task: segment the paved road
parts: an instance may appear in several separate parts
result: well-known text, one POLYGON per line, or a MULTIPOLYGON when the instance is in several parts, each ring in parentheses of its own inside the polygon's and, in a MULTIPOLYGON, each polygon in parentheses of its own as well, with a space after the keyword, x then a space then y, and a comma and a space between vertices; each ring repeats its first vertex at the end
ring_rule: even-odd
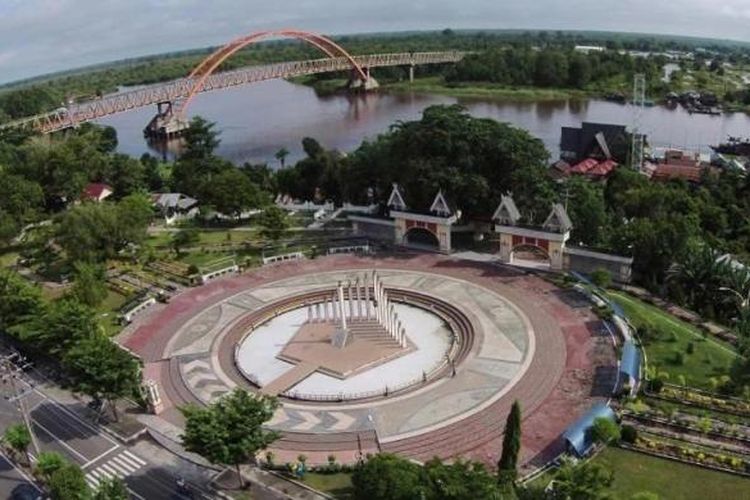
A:
POLYGON ((10 460, 4 455, 0 453, 0 498, 11 499, 15 496, 19 498, 36 498, 42 494, 38 487, 31 482, 24 472, 14 466, 10 460), (21 495, 26 493, 26 497, 21 495))
MULTIPOLYGON (((177 486, 178 468, 171 464, 166 465, 157 464, 133 451, 130 447, 124 446, 101 430, 84 421, 64 405, 50 399, 41 389, 32 387, 27 381, 27 377, 23 377, 18 384, 24 391, 24 401, 29 411, 35 435, 41 451, 55 451, 81 466, 89 485, 95 489, 101 480, 115 476, 123 479, 135 499, 185 499, 191 497, 179 491, 177 486)), ((9 389, 6 383, 0 390, 3 396, 0 400, 0 429, 22 420, 16 408, 16 403, 8 399, 9 389)), ((16 485, 8 484, 7 488, 3 481, 23 480, 17 470, 0 476, 0 492, 9 494, 16 485)), ((213 492, 195 484, 190 486, 193 492, 192 498, 215 498, 213 492)))

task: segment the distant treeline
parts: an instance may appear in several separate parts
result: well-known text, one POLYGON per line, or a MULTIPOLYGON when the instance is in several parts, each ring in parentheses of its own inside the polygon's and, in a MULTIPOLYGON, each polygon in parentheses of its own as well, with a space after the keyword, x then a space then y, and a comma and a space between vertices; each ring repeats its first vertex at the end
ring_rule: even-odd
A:
POLYGON ((663 57, 642 58, 615 51, 608 51, 585 53, 557 47, 534 49, 528 46, 522 46, 490 50, 470 55, 451 68, 446 75, 446 82, 489 82, 509 85, 551 87, 566 87, 583 89, 593 82, 605 81, 623 75, 630 79, 634 73, 645 73, 648 81, 657 82, 661 76, 661 68, 665 61, 663 57))
MULTIPOLYGON (((353 54, 441 50, 459 50, 488 53, 484 58, 496 65, 491 81, 503 81, 508 78, 528 84, 536 84, 535 79, 551 83, 544 85, 563 85, 572 80, 580 80, 575 69, 587 64, 580 59, 570 58, 570 52, 576 44, 598 44, 613 49, 656 51, 673 50, 693 50, 697 47, 722 53, 726 60, 733 61, 748 58, 748 46, 735 42, 650 35, 586 32, 508 31, 455 31, 447 29, 440 32, 424 32, 341 36, 334 39, 353 54), (524 71, 532 71, 532 75, 502 76, 501 49, 513 48, 513 55, 521 62, 531 63, 529 51, 531 47, 556 49, 559 53, 543 51, 541 57, 556 66, 547 76, 543 71, 536 71, 537 58, 532 66, 524 66, 524 71), (567 60, 567 75, 564 67, 567 60)), ((65 104, 70 99, 83 99, 115 91, 118 87, 151 84, 185 76, 211 49, 203 49, 148 57, 95 66, 91 70, 69 71, 58 76, 50 75, 4 86, 6 90, 0 90, 0 122, 23 117, 54 109, 65 104)), ((234 55, 219 69, 226 70, 253 64, 322 57, 316 49, 297 41, 283 40, 257 44, 234 55)), ((612 55, 615 60, 596 61, 590 57, 591 78, 595 80, 607 70, 616 67, 616 55, 612 55)), ((479 69, 470 67, 471 58, 462 70, 468 73, 477 73, 479 69)), ((393 70, 387 70, 388 76, 394 76, 393 70)), ((574 82, 566 85, 577 86, 580 82, 574 82)))

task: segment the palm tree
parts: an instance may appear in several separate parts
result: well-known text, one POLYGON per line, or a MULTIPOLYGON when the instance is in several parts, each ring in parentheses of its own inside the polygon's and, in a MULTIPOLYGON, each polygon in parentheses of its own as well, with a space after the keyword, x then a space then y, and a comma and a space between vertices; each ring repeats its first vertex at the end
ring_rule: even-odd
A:
POLYGON ((282 147, 275 153, 275 157, 280 163, 282 170, 285 166, 285 161, 286 157, 291 153, 284 147, 282 147))
POLYGON ((685 301, 691 307, 701 312, 709 311, 714 308, 717 292, 721 286, 732 273, 732 268, 728 259, 724 258, 721 253, 704 244, 698 244, 691 247, 681 262, 672 264, 667 272, 667 282, 685 301))

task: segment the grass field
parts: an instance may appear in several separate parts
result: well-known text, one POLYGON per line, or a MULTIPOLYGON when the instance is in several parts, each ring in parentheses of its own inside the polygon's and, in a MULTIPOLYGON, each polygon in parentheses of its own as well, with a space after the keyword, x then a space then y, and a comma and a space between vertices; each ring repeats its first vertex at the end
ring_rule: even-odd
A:
POLYGON ((312 473, 307 473, 304 478, 303 482, 311 487, 340 499, 349 499, 353 498, 351 478, 351 474, 345 473, 326 474, 312 473))
POLYGON ((663 500, 721 499, 725 500, 750 498, 750 479, 724 473, 712 471, 689 465, 649 456, 639 453, 611 447, 604 451, 593 460, 607 465, 615 471, 615 478, 612 490, 617 499, 626 500, 636 493, 644 491, 649 491, 658 495, 663 500))
POLYGON ((691 386, 706 389, 712 389, 710 379, 726 375, 736 355, 730 346, 711 337, 705 337, 700 330, 651 305, 620 292, 610 292, 610 298, 620 305, 636 328, 647 326, 653 333, 653 339, 643 342, 649 365, 658 367, 658 371, 669 374, 669 382, 677 383, 680 375, 684 376, 687 384, 691 386), (688 354, 689 344, 693 345, 694 353, 688 354), (678 357, 683 360, 680 364, 678 357))
POLYGON ((528 87, 511 87, 504 85, 488 83, 471 83, 449 84, 445 83, 442 77, 417 78, 413 83, 406 81, 383 85, 386 90, 398 92, 412 92, 447 95, 456 97, 475 98, 485 98, 516 101, 530 101, 559 100, 573 98, 584 98, 592 96, 588 92, 572 89, 563 89, 528 87))

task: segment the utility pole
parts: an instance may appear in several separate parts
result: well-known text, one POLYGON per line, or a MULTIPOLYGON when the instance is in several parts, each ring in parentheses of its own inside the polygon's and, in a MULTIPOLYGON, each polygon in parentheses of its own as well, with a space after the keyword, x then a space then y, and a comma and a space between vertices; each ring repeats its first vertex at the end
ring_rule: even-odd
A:
POLYGON ((642 169, 644 152, 644 136, 640 131, 642 115, 645 107, 645 98, 646 84, 645 75, 640 73, 634 75, 632 104, 634 108, 634 114, 632 127, 631 163, 633 168, 639 171, 642 169))
POLYGON ((10 382, 12 395, 6 398, 8 401, 15 402, 31 438, 31 443, 35 456, 39 456, 39 448, 37 440, 35 436, 24 398, 31 389, 19 393, 19 388, 16 381, 18 374, 23 372, 27 368, 32 365, 28 361, 17 352, 0 357, 0 372, 3 383, 10 382))

